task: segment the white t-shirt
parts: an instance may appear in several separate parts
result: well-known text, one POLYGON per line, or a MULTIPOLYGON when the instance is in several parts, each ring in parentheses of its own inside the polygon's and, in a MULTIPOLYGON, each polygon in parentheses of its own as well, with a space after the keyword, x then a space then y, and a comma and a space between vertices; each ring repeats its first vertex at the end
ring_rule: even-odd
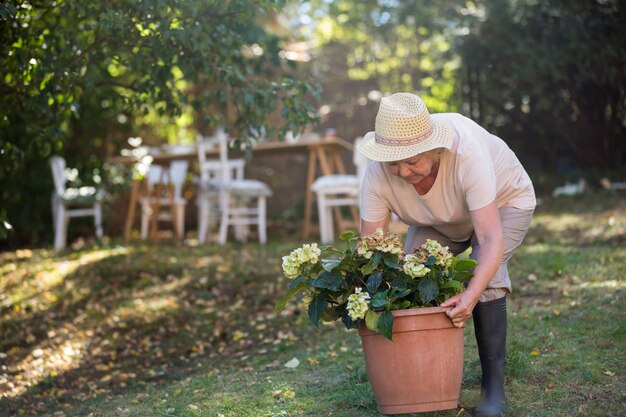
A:
POLYGON ((473 228, 470 217, 470 210, 476 210, 484 207, 496 199, 497 207, 511 207, 530 210, 535 209, 536 201, 531 180, 514 153, 501 139, 490 133, 470 119, 455 113, 432 114, 432 118, 445 120, 455 129, 458 138, 457 144, 449 151, 442 152, 438 174, 434 184, 427 194, 420 196, 411 184, 396 176, 392 175, 386 163, 370 161, 362 186, 360 207, 362 220, 373 222, 387 220, 393 211, 403 222, 411 226, 431 226, 454 241, 466 241, 472 236, 473 228))

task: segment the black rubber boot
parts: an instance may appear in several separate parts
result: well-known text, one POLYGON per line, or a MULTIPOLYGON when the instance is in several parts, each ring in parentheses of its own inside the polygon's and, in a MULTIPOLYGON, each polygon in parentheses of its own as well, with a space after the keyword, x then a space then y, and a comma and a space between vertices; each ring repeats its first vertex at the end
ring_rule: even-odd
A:
POLYGON ((473 311, 473 317, 475 332, 482 372, 481 389, 481 396, 479 404, 471 411, 474 417, 497 417, 503 415, 506 405, 506 396, 504 390, 504 373, 505 365, 507 321, 506 296, 487 302, 478 302, 473 311))

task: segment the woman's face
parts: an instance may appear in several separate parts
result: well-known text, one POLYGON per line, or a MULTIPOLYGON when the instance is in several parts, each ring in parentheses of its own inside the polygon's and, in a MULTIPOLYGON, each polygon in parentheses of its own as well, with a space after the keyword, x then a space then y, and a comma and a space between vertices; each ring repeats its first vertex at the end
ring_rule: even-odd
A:
POLYGON ((438 166, 438 161, 427 155, 418 155, 399 161, 387 162, 387 164, 392 175, 399 177, 408 183, 414 185, 419 183, 427 177, 436 175, 438 166))

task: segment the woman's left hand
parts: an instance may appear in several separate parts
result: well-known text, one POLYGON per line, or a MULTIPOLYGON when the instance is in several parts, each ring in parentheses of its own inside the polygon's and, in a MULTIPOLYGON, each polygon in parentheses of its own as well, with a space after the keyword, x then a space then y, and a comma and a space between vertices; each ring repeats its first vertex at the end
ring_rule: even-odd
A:
POLYGON ((478 264, 474 270, 474 274, 465 291, 452 297, 440 305, 444 307, 452 307, 452 309, 446 312, 456 327, 464 327, 465 321, 471 317, 472 312, 482 293, 496 272, 501 262, 503 251, 503 242, 502 231, 498 209, 495 200, 483 208, 470 212, 474 229, 480 248, 477 260, 478 264))
POLYGON ((470 291, 465 291, 452 297, 441 304, 441 307, 452 307, 450 310, 446 311, 447 316, 451 319, 455 327, 462 328, 465 326, 465 322, 472 316, 472 312, 478 301, 480 294, 477 298, 470 291))

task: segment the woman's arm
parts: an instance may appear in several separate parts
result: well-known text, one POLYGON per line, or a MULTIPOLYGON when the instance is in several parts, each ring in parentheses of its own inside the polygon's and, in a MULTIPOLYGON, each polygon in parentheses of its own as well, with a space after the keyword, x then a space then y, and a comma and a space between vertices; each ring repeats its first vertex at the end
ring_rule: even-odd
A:
POLYGON ((389 219, 384 220, 376 222, 369 222, 362 219, 361 218, 360 236, 366 236, 376 232, 377 228, 382 228, 383 232, 387 232, 388 227, 389 219))
POLYGON ((444 307, 454 307, 446 313, 452 320, 456 327, 463 327, 466 320, 471 317, 472 311, 482 293, 497 271, 501 263, 504 249, 502 231, 499 212, 495 200, 488 205, 478 210, 470 211, 471 218, 480 248, 478 263, 473 276, 464 292, 452 297, 440 305, 444 307))

